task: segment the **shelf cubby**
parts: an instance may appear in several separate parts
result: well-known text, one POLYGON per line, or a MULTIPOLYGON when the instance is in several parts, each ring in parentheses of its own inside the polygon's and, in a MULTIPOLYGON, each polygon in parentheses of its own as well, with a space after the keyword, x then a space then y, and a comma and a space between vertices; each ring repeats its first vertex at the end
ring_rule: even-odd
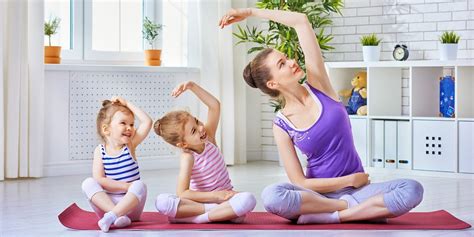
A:
POLYGON ((412 100, 411 98, 412 112, 412 116, 417 117, 439 117, 439 86, 440 82, 439 78, 444 76, 444 67, 412 67, 411 72, 411 90, 412 100))
POLYGON ((405 69, 401 67, 369 67, 368 70, 368 92, 368 115, 375 117, 403 117, 402 104, 402 71, 405 69))
MULTIPOLYGON (((354 68, 328 68, 328 72, 333 88, 338 94, 340 90, 350 89, 352 88, 351 81, 356 75, 357 73, 362 71, 367 72, 367 68, 365 67, 356 67, 354 68)), ((343 104, 347 106, 348 99, 346 98, 347 99, 343 99, 343 104)), ((353 115, 356 116, 358 115, 353 115)))

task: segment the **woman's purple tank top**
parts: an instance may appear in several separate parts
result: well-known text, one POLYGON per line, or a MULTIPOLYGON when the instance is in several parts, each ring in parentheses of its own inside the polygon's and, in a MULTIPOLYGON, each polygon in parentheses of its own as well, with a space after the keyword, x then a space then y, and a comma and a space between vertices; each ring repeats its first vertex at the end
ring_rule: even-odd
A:
POLYGON ((341 103, 334 100, 315 88, 306 83, 303 86, 305 87, 321 109, 320 116, 313 125, 308 128, 302 129, 298 129, 280 112, 277 113, 277 117, 273 120, 274 124, 278 126, 288 133, 294 144, 301 152, 307 156, 307 163, 306 178, 330 178, 343 176, 358 172, 364 172, 358 153, 355 148, 352 134, 350 121, 345 108, 341 103))

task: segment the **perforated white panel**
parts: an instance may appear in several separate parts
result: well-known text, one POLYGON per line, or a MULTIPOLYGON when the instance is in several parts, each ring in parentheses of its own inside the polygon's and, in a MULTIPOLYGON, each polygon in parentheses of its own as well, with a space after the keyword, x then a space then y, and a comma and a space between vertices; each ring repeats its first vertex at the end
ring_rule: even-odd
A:
MULTIPOLYGON (((176 73, 141 73, 87 72, 71 72, 70 91, 69 103, 70 103, 69 119, 70 129, 69 145, 70 159, 77 160, 92 159, 94 149, 99 143, 98 136, 96 130, 96 117, 103 100, 109 99, 113 96, 120 96, 130 101, 140 108, 148 113, 154 120, 176 106, 176 101, 169 95, 177 83, 176 78, 176 73)), ((173 155, 174 153, 170 146, 164 143, 152 130, 149 135, 138 148, 136 154, 139 158, 164 155, 173 155)))

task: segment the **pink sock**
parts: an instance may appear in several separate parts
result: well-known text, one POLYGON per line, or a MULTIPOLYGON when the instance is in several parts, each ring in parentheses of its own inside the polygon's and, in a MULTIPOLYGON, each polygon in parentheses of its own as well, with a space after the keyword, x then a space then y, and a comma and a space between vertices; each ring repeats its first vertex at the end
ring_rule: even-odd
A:
POLYGON ((305 214, 300 216, 297 221, 297 224, 325 224, 340 223, 339 216, 338 212, 335 212, 331 213, 325 213, 305 214))

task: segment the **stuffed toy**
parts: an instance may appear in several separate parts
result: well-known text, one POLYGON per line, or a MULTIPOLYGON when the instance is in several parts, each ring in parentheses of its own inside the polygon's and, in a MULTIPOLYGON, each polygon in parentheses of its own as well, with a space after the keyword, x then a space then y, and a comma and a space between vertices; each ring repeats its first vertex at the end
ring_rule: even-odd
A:
POLYGON ((351 90, 347 89, 339 91, 339 95, 345 99, 349 97, 348 104, 346 107, 348 114, 367 115, 367 92, 366 88, 367 84, 367 72, 358 72, 355 77, 351 80, 351 84, 353 88, 351 90))

